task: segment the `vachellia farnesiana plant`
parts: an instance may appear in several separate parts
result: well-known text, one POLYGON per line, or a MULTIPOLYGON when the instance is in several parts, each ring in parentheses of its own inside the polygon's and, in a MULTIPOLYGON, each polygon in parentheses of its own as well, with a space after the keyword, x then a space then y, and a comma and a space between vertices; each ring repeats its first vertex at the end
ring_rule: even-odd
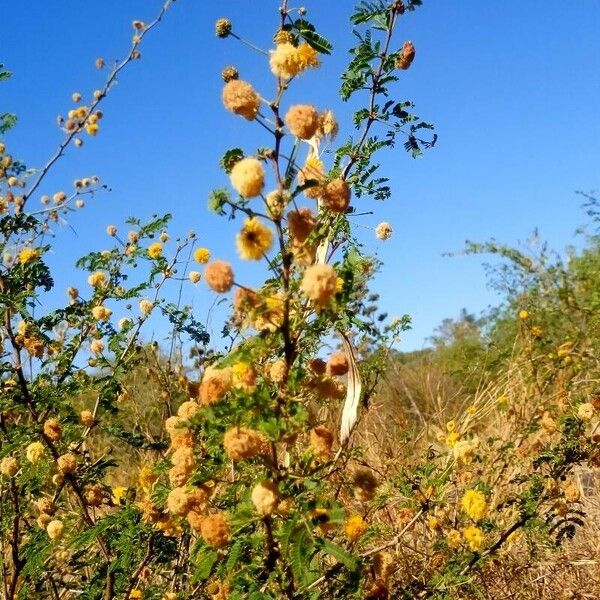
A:
MULTIPOLYGON (((77 266, 89 271, 87 291, 68 288, 68 306, 43 313, 42 295, 54 285, 44 258, 61 217, 104 188, 94 175, 76 180, 73 193, 57 192, 42 196, 42 208, 32 209, 33 197, 44 192, 48 173, 69 147, 100 133, 102 115, 99 107, 123 69, 140 58, 143 39, 161 20, 173 3, 168 0, 152 23, 135 21, 131 51, 111 68, 98 58, 97 67, 108 72, 106 82, 86 103, 79 93, 73 94, 74 107, 59 122, 65 137, 43 169, 28 169, 2 148, 2 265, 0 275, 2 349, 0 415, 1 562, 4 598, 164 599, 207 598, 458 598, 477 593, 476 571, 528 526, 533 540, 570 536, 580 519, 575 486, 563 484, 575 464, 597 454, 592 402, 538 414, 537 407, 518 413, 528 422, 527 436, 546 432, 527 448, 500 436, 478 440, 477 422, 497 408, 494 388, 482 391, 465 413, 447 422, 435 445, 418 444, 428 437, 405 431, 395 442, 392 460, 363 451, 355 441, 361 417, 372 408, 381 375, 387 371, 390 346, 409 322, 406 317, 385 325, 367 288, 378 261, 364 254, 351 229, 359 207, 392 194, 373 157, 401 136, 406 149, 416 156, 436 142, 419 133, 432 127, 410 113, 411 102, 393 100, 393 86, 416 56, 413 43, 397 41, 395 34, 420 0, 361 2, 351 17, 357 40, 341 82, 341 100, 364 100, 352 118, 356 134, 337 146, 338 123, 333 111, 285 101, 296 79, 311 77, 333 48, 308 20, 307 10, 280 6, 272 49, 263 50, 243 39, 225 17, 216 22, 216 35, 246 43, 272 73, 272 90, 258 90, 232 67, 223 69, 223 104, 233 117, 247 120, 249 142, 228 151, 220 162, 232 187, 214 190, 209 205, 217 214, 243 220, 235 241, 240 259, 264 263, 268 277, 259 288, 249 289, 227 260, 213 258, 192 233, 169 244, 166 216, 144 223, 132 218, 125 237, 112 225, 106 229, 116 246, 81 258, 77 266), (208 349, 208 335, 188 308, 167 301, 170 291, 203 280, 212 292, 232 299, 233 314, 222 331, 228 347, 208 349), (144 323, 163 314, 173 328, 169 352, 141 343, 144 323), (192 370, 183 364, 184 340, 191 340, 196 363, 192 370), (187 269, 192 262, 204 265, 203 272, 187 269), (490 455, 501 467, 490 468, 490 455)), ((524 419, 512 412, 507 435, 518 437, 524 419)), ((391 236, 391 225, 382 222, 375 230, 379 239, 391 236)), ((3 131, 15 124, 12 115, 3 115, 3 131)))
MULTIPOLYGON (((391 194, 384 178, 375 177, 374 152, 393 144, 397 133, 406 134, 406 147, 415 155, 432 143, 417 138, 418 130, 431 127, 407 112, 410 103, 387 100, 390 85, 410 66, 416 52, 409 41, 398 50, 391 39, 401 18, 420 1, 362 4, 352 18, 360 41, 343 81, 342 99, 365 92, 369 105, 354 115, 359 136, 336 149, 331 146, 339 128, 334 114, 306 104, 284 107, 285 92, 297 77, 307 77, 333 49, 306 18, 306 10, 281 7, 274 49, 263 53, 274 76, 271 101, 266 100, 230 66, 223 71, 225 108, 271 132, 271 144, 252 156, 234 148, 221 161, 236 195, 218 189, 209 201, 215 212, 246 216, 236 244, 242 260, 264 261, 270 275, 262 288, 252 291, 237 280, 228 261, 210 259, 209 249, 195 246, 195 234, 177 240, 174 251, 166 252, 168 215, 145 223, 131 218, 126 238, 111 224, 106 229, 117 245, 82 258, 76 265, 89 271, 87 292, 68 288, 68 306, 42 313, 40 298, 54 286, 45 258, 60 219, 106 188, 95 175, 75 180, 73 192, 57 191, 41 195, 41 209, 32 208, 33 198, 43 192, 53 167, 71 146, 80 147, 100 132, 103 114, 99 107, 126 66, 140 58, 143 39, 162 19, 173 3, 168 0, 152 23, 133 21, 133 41, 127 56, 110 67, 97 58, 97 68, 108 73, 104 85, 88 98, 73 92, 73 107, 58 121, 65 138, 42 169, 29 169, 2 146, 2 252, 1 493, 3 595, 7 598, 42 597, 62 598, 307 597, 323 594, 354 594, 372 584, 355 545, 369 527, 360 509, 373 497, 378 482, 369 470, 350 467, 349 439, 356 421, 362 383, 351 340, 358 339, 363 352, 384 339, 365 304, 366 283, 377 262, 362 255, 350 229, 351 195, 384 198, 391 194), (234 314, 224 331, 233 343, 229 353, 203 351, 209 337, 187 309, 165 302, 168 286, 183 284, 180 271, 193 261, 207 266, 186 276, 194 284, 204 279, 210 289, 222 295, 234 290, 234 314), (151 359, 139 340, 145 322, 159 311, 169 319, 175 340, 185 334, 194 342, 204 370, 195 384, 174 361, 174 342, 167 360, 151 359), (152 374, 161 389, 157 424, 127 428, 130 414, 125 410, 136 369, 152 374), (319 421, 320 406, 345 400, 341 434, 336 452, 336 433, 319 421), (131 486, 111 487, 111 467, 134 468, 131 451, 144 462, 131 486), (324 360, 317 353, 337 335, 344 347, 324 360), (119 458, 102 441, 129 447, 119 458), (384 138, 373 132, 375 124, 386 126, 384 138), (326 166, 323 151, 330 147, 331 164, 326 166)), ((218 38, 238 37, 227 18, 215 25, 218 38)), ((377 366, 370 365, 364 376, 371 394, 377 377, 377 366)), ((384 222, 376 229, 379 239, 390 237, 392 228, 384 222)), ((14 116, 3 115, 3 132, 14 126, 14 116)), ((388 329, 394 334, 407 324, 404 318, 388 329)))

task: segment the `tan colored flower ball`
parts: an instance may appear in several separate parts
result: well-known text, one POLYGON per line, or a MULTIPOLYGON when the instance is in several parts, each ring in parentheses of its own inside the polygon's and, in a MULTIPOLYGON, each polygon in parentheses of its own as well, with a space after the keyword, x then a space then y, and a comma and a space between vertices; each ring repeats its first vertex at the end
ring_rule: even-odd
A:
POLYGON ((201 273, 197 271, 191 271, 188 275, 188 279, 189 279, 191 283, 195 284, 199 282, 201 279, 201 273))
POLYGON ((217 548, 224 548, 228 543, 231 535, 229 523, 224 513, 218 513, 204 518, 201 524, 201 536, 208 545, 217 548))
POLYGON ((198 411, 200 407, 198 403, 192 400, 190 400, 182 403, 179 407, 177 413, 178 416, 184 419, 189 419, 195 415, 198 411))
POLYGON ((277 45, 275 49, 270 51, 270 67, 273 74, 284 79, 288 79, 300 73, 302 67, 300 63, 300 59, 297 48, 293 44, 288 42, 284 42, 277 45))
POLYGON ((257 159, 253 157, 247 157, 236 162, 231 170, 230 179, 233 188, 244 198, 252 198, 260 195, 264 187, 265 173, 262 163, 257 159))
POLYGON ((92 308, 92 315, 96 321, 105 321, 109 319, 113 311, 102 305, 99 305, 92 308))
POLYGON ((234 274, 230 264, 221 260, 215 260, 207 265, 204 272, 204 278, 208 286, 214 291, 218 293, 225 293, 229 291, 233 285, 234 281, 234 274))
POLYGON ((43 429, 44 434, 52 441, 57 441, 61 438, 62 434, 62 429, 58 419, 54 418, 50 418, 44 422, 43 429))
POLYGON ((63 535, 64 531, 64 524, 59 520, 52 520, 47 524, 46 529, 48 535, 51 540, 56 540, 60 539, 63 535))
POLYGON ((89 275, 88 280, 89 285, 93 287, 99 287, 104 285, 107 283, 107 279, 105 273, 101 271, 97 271, 89 275))
POLYGON ((232 386, 233 380, 231 368, 227 367, 220 369, 212 365, 207 367, 203 375, 199 390, 199 395, 201 403, 205 405, 213 404, 222 399, 232 386))
POLYGON ((175 487, 180 487, 185 485, 188 481, 191 475, 192 471, 190 468, 183 464, 173 466, 169 471, 169 480, 171 484, 175 487))
POLYGON ((251 500, 255 508, 259 515, 264 516, 271 515, 275 510, 279 501, 279 492, 277 487, 273 482, 267 481, 258 484, 254 488, 251 495, 251 500))
POLYGON ((188 512, 189 504, 189 500, 188 495, 185 489, 181 487, 175 487, 169 494, 167 498, 167 508, 170 513, 174 515, 184 515, 188 512))
POLYGON ((223 89, 222 98, 225 108, 235 114, 241 116, 248 120, 254 120, 259 111, 260 103, 260 97, 250 83, 237 79, 233 78, 228 80, 223 89))
POLYGON ((310 431, 310 444, 311 448, 316 455, 321 457, 329 455, 331 452, 334 440, 334 434, 330 429, 324 426, 318 426, 310 431))
POLYGON ((338 376, 342 376, 347 373, 349 368, 347 356, 344 352, 337 352, 331 355, 327 363, 327 372, 331 375, 338 376))
POLYGON ((84 497, 86 502, 89 506, 98 507, 102 505, 105 496, 103 487, 99 484, 94 484, 85 488, 84 497))
POLYGON ((174 466, 181 466, 187 469, 191 469, 196 466, 196 461, 193 450, 193 448, 183 447, 176 450, 171 457, 171 461, 174 466))
POLYGON ((273 382, 277 383, 281 383, 285 380, 286 368, 286 362, 283 360, 278 360, 272 364, 269 369, 269 376, 273 382))
POLYGON ((79 416, 79 423, 85 427, 92 427, 95 421, 94 415, 93 415, 92 411, 86 410, 82 410, 79 416))
POLYGON ((90 349, 93 354, 102 354, 102 351, 103 353, 105 347, 103 341, 98 339, 94 339, 90 344, 90 349))
POLYGON ((584 421, 588 421, 592 419, 595 413, 594 407, 592 403, 587 402, 579 405, 578 410, 578 417, 584 421))
POLYGON ((346 211, 349 205, 351 197, 351 188, 343 178, 338 178, 331 181, 323 187, 321 199, 326 208, 334 212, 342 213, 346 211))
POLYGON ((337 276, 335 270, 331 265, 325 264, 316 264, 307 268, 304 274, 300 288, 305 295, 319 307, 323 307, 329 304, 336 292, 337 276))
POLYGON ((0 472, 1 474, 9 477, 13 477, 17 474, 19 466, 16 457, 8 456, 3 458, 0 462, 0 472))
POLYGON ((297 210, 290 211, 287 216, 288 228, 290 236, 295 242, 302 243, 306 241, 316 224, 316 218, 312 211, 308 208, 304 207, 297 210))
POLYGON ((265 452, 267 443, 266 439, 259 432, 243 427, 235 427, 228 430, 224 436, 224 447, 225 451, 230 458, 235 461, 239 461, 253 457, 265 452))
POLYGON ((147 299, 142 299, 139 303, 139 309, 141 314, 144 318, 149 316, 152 311, 154 307, 154 303, 151 301, 147 299))
POLYGON ((375 229, 375 234, 378 239, 384 241, 390 238, 393 232, 393 230, 390 224, 386 222, 381 222, 375 229))
POLYGON ((292 134, 301 139, 308 140, 314 136, 320 124, 320 116, 317 110, 312 105, 295 105, 290 108, 285 116, 285 122, 292 134))
POLYGON ((77 468, 77 460, 76 456, 71 453, 66 453, 66 454, 59 456, 56 461, 58 470, 63 474, 71 474, 75 472, 77 468))

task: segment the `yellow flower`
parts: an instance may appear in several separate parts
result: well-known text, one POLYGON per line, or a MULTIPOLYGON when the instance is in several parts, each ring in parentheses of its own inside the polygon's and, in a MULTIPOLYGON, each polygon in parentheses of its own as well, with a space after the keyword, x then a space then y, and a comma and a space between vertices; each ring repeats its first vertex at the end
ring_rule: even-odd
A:
POLYGON ((201 264, 205 264, 209 262, 210 256, 210 251, 206 248, 197 248, 194 253, 194 260, 201 264))
POLYGON ((263 191, 265 174, 262 163, 257 159, 253 157, 248 157, 237 161, 231 170, 230 180, 233 187, 243 198, 250 198, 258 196, 263 191))
POLYGON ((111 499, 114 504, 119 505, 125 498, 127 491, 127 487, 121 486, 117 486, 112 488, 112 495, 111 499))
POLYGON ((449 548, 455 549, 461 546, 461 535, 459 531, 455 529, 452 529, 447 533, 446 540, 449 548))
POLYGON ((519 313, 519 319, 524 320, 526 320, 529 316, 529 314, 527 310, 521 310, 519 313))
POLYGON ((318 52, 311 46, 307 43, 303 43, 298 46, 297 50, 298 56, 298 60, 302 70, 310 67, 315 68, 320 66, 320 60, 319 62, 318 52))
POLYGON ((97 134, 99 130, 99 124, 95 123, 88 122, 85 127, 86 131, 89 135, 93 136, 97 135, 97 134))
POLYGON ((147 317, 152 311, 154 307, 154 303, 151 301, 146 299, 142 299, 139 303, 140 314, 141 313, 143 317, 147 317))
POLYGON ((153 259, 155 259, 161 256, 162 254, 162 244, 159 242, 158 242, 151 244, 148 248, 148 256, 153 259))
POLYGON ((132 590, 131 591, 129 595, 129 600, 139 600, 143 599, 143 592, 139 589, 136 588, 132 590))
POLYGON ((260 260, 270 248, 272 244, 272 234, 271 230, 260 222, 258 218, 252 217, 246 221, 242 229, 238 234, 236 239, 238 252, 243 259, 248 260, 260 260))
POLYGON ((463 511, 474 521, 479 521, 484 517, 487 507, 485 497, 482 493, 477 490, 467 490, 463 496, 461 503, 463 511))
POLYGON ((593 418, 595 411, 594 407, 592 403, 587 402, 579 405, 578 410, 578 414, 577 412, 579 418, 585 421, 591 420, 593 418))
POLYGON ((451 447, 453 447, 459 440, 461 435, 460 432, 454 431, 453 431, 446 436, 446 443, 451 447))
POLYGON ((40 254, 40 250, 37 248, 32 248, 26 247, 28 248, 23 248, 19 254, 19 260, 21 264, 27 264, 33 262, 39 258, 40 254))
POLYGON ((26 456, 28 461, 35 464, 43 457, 45 453, 45 449, 44 445, 40 442, 33 442, 27 446, 26 451, 26 456))
POLYGON ((358 515, 354 515, 349 517, 344 524, 344 532, 350 541, 355 541, 359 539, 367 530, 368 526, 365 522, 362 517, 358 515))
POLYGON ((471 551, 475 552, 479 550, 483 544, 484 536, 482 530, 475 526, 471 526, 463 529, 463 535, 468 544, 471 551))
POLYGON ((106 276, 103 271, 98 271, 91 274, 88 278, 88 283, 93 287, 98 287, 104 285, 106 282, 106 276))
POLYGON ((112 314, 111 310, 102 305, 97 305, 92 310, 92 314, 94 318, 99 321, 104 321, 109 319, 112 314))

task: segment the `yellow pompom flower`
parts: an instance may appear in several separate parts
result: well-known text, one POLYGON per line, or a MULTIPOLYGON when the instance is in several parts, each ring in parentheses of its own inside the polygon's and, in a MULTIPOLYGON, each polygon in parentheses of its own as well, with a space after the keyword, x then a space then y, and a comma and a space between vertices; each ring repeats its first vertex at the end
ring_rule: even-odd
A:
POLYGON ((236 238, 238 252, 243 260, 260 260, 271 247, 273 235, 270 229, 260 222, 259 218, 253 217, 246 221, 236 238))
POLYGON ((98 287, 106 284, 106 276, 104 272, 100 271, 93 272, 88 278, 88 283, 93 287, 98 287))
POLYGON ((40 442, 33 442, 27 446, 26 451, 26 456, 28 461, 34 464, 38 462, 43 457, 45 453, 45 449, 44 445, 40 442))
POLYGON ((86 133, 91 136, 96 136, 99 130, 99 124, 95 123, 88 122, 85 127, 86 133))
POLYGON ((148 256, 153 259, 159 258, 162 254, 162 244, 159 242, 158 242, 151 244, 148 248, 148 256))
POLYGON ((349 517, 344 524, 344 532, 350 541, 355 541, 359 539, 367 530, 368 526, 361 516, 357 515, 349 517))
POLYGON ((270 52, 270 68, 274 75, 286 79, 290 78, 300 73, 301 67, 297 48, 289 42, 285 42, 277 45, 275 49, 270 52))
POLYGON ((201 264, 205 264, 209 262, 210 256, 210 251, 206 248, 197 248, 194 253, 194 260, 201 264))
POLYGON ((261 163, 258 159, 251 157, 247 157, 237 162, 233 167, 230 174, 231 183, 234 189, 244 198, 250 198, 258 196, 263 191, 265 175, 263 167, 261 163))
POLYGON ((92 310, 92 314, 95 320, 101 321, 105 321, 109 319, 112 314, 112 311, 106 307, 102 305, 97 305, 92 310))
POLYGON ((143 299, 139 302, 139 306, 140 312, 143 317, 147 317, 152 311, 154 307, 154 303, 152 301, 145 299, 143 299))
POLYGON ((21 250, 19 254, 19 262, 22 264, 27 264, 33 262, 39 258, 40 254, 40 250, 37 248, 32 248, 26 247, 21 250))
POLYGON ((302 70, 309 68, 316 68, 320 66, 320 62, 319 58, 318 53, 310 44, 306 43, 302 43, 297 47, 298 61, 302 70))
POLYGON ((466 491, 462 498, 461 505, 463 510, 469 517, 475 521, 481 520, 484 516, 487 508, 485 496, 477 490, 471 490, 466 491))
POLYGON ((463 535, 468 544, 471 551, 475 552, 480 550, 483 544, 484 538, 483 531, 479 528, 474 526, 470 526, 463 530, 463 535))
POLYGON ((446 540, 449 548, 456 549, 460 547, 462 539, 459 531, 455 529, 452 529, 447 533, 446 540))
POLYGON ((129 600, 142 600, 143 598, 143 592, 139 589, 136 588, 130 591, 129 597, 128 595, 129 600))
POLYGON ((519 319, 524 320, 526 320, 529 316, 529 314, 527 310, 521 310, 519 313, 519 319))

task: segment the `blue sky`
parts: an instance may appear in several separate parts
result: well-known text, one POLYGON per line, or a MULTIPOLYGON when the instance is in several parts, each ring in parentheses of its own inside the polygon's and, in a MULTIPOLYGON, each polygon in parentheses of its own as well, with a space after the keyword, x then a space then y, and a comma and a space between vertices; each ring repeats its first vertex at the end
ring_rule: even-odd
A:
MULTIPOLYGON (((391 314, 411 313, 415 328, 405 336, 404 349, 420 348, 442 318, 457 315, 463 306, 478 313, 498 300, 486 286, 481 257, 446 258, 443 253, 461 250, 466 239, 485 240, 491 237, 513 244, 526 238, 534 227, 557 249, 572 241, 573 230, 585 220, 574 191, 598 189, 598 160, 600 156, 600 115, 597 109, 600 80, 599 3, 595 0, 530 2, 426 1, 421 9, 403 19, 397 42, 412 39, 418 52, 415 61, 396 89, 396 98, 414 100, 419 116, 436 124, 438 146, 416 162, 399 148, 382 159, 382 171, 392 178, 393 197, 384 203, 361 200, 357 207, 377 214, 356 221, 361 237, 386 264, 374 287, 382 294, 382 306, 391 314), (396 230, 391 241, 379 243, 369 229, 382 220, 390 221, 396 230)), ((220 68, 232 63, 268 97, 274 84, 264 59, 233 40, 217 40, 214 35, 214 20, 221 16, 231 17, 236 31, 267 49, 277 23, 277 1, 178 0, 162 25, 142 44, 143 59, 129 67, 105 103, 100 136, 69 152, 40 193, 68 189, 74 178, 97 174, 113 189, 70 218, 71 227, 60 230, 53 261, 58 270, 57 288, 84 281, 84 275, 72 272, 74 260, 91 249, 101 249, 108 244, 104 231, 108 223, 121 224, 130 214, 145 218, 153 213, 172 212, 174 234, 193 228, 216 256, 235 259, 233 235, 240 223, 229 223, 208 213, 205 201, 211 189, 228 183, 216 164, 226 148, 242 145, 249 151, 269 142, 264 131, 222 110, 220 68)), ((150 20, 159 8, 160 0, 80 1, 49 2, 33 0, 13 4, 3 16, 0 59, 15 75, 1 88, 1 109, 19 113, 19 125, 8 137, 9 150, 32 166, 41 166, 61 139, 54 118, 70 109, 73 90, 88 96, 104 79, 92 64, 99 55, 110 61, 123 55, 129 44, 132 19, 150 20)), ((352 41, 348 19, 353 3, 345 0, 306 1, 309 17, 333 43, 336 50, 319 71, 305 74, 288 99, 333 108, 346 124, 350 106, 339 106, 337 80, 352 41)), ((215 298, 205 287, 188 288, 185 296, 202 320, 215 298)), ((250 281, 259 281, 259 271, 236 262, 237 271, 250 281)), ((341 131, 340 140, 352 132, 347 124, 341 131)))

